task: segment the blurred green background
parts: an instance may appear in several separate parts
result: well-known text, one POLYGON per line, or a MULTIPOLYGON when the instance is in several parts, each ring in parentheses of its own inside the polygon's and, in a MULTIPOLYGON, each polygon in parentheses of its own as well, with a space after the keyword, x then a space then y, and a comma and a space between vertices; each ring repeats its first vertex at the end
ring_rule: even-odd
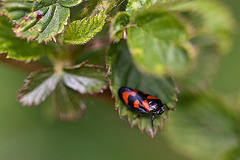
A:
MULTIPOLYGON (((45 160, 56 159, 60 160, 85 159, 115 159, 132 159, 130 160, 153 159, 173 160, 189 159, 171 148, 172 144, 164 136, 167 125, 166 123, 162 131, 158 133, 153 139, 145 133, 141 133, 137 127, 131 128, 127 121, 121 120, 114 108, 114 104, 110 101, 85 97, 87 105, 87 110, 86 115, 83 119, 76 122, 63 122, 59 121, 54 118, 54 112, 50 101, 48 100, 39 106, 35 107, 22 107, 16 98, 16 91, 21 88, 24 83, 23 80, 27 77, 28 73, 0 61, 0 73, 1 77, 0 82, 0 139, 0 160, 28 160, 32 159, 37 160, 45 160)), ((220 64, 219 69, 213 82, 211 88, 216 90, 231 102, 236 101, 239 95, 240 81, 240 75, 238 69, 240 66, 239 59, 240 61, 240 33, 237 25, 233 46, 229 54, 223 58, 220 64)), ((225 0, 226 5, 230 7, 234 15, 237 20, 237 24, 240 22, 240 12, 239 8, 240 4, 240 0, 225 0)), ((174 113, 177 114, 177 109, 174 113)))

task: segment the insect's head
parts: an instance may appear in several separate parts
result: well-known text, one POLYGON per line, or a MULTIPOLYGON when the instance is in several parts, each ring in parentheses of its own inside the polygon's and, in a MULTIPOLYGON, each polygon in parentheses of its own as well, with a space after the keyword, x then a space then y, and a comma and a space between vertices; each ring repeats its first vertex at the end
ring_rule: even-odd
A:
POLYGON ((161 101, 162 100, 156 99, 151 99, 150 101, 149 99, 150 112, 153 113, 158 114, 162 114, 164 111, 164 106, 161 101))

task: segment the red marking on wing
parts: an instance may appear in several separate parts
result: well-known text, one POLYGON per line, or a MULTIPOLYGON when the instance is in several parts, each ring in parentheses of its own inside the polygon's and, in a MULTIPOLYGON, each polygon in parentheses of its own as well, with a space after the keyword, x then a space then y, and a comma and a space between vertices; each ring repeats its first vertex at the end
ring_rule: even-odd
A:
POLYGON ((123 92, 122 95, 123 99, 126 104, 128 104, 128 98, 130 95, 135 96, 136 96, 137 93, 135 92, 123 92))
POLYGON ((133 102, 134 108, 139 108, 139 102, 140 101, 136 100, 133 102))
POLYGON ((134 89, 131 89, 135 92, 138 93, 138 91, 134 89))
POLYGON ((142 101, 142 104, 145 109, 149 112, 150 112, 150 110, 149 105, 147 100, 143 100, 145 101, 142 101))
POLYGON ((149 95, 145 92, 141 92, 145 95, 149 95))
POLYGON ((147 99, 160 99, 152 96, 147 96, 147 99))

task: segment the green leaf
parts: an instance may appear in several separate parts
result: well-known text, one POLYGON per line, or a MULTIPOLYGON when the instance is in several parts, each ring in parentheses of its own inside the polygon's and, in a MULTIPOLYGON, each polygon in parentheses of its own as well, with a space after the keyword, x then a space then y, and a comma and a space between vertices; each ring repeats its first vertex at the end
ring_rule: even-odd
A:
POLYGON ((229 103, 225 103, 221 97, 217 97, 213 92, 208 94, 196 95, 197 96, 189 95, 183 95, 179 97, 179 101, 176 112, 171 114, 171 120, 168 125, 165 136, 169 139, 173 147, 181 153, 189 156, 194 159, 204 160, 209 159, 220 159, 231 149, 239 144, 239 124, 236 120, 234 114, 235 110, 231 110, 228 108, 237 108, 235 107, 231 107, 229 103))
POLYGON ((176 88, 173 81, 170 77, 158 79, 141 73, 136 68, 133 64, 129 52, 125 43, 121 42, 118 44, 112 44, 107 56, 107 65, 111 74, 109 75, 110 85, 113 95, 116 100, 115 106, 119 111, 120 118, 122 116, 127 116, 129 121, 133 127, 136 123, 141 131, 145 130, 153 137, 156 133, 158 128, 163 126, 163 120, 168 119, 168 113, 167 109, 163 115, 157 116, 154 121, 154 131, 151 125, 151 115, 149 114, 136 118, 139 113, 131 110, 129 110, 127 106, 123 104, 118 96, 118 89, 123 86, 127 86, 133 88, 143 91, 159 98, 170 107, 175 108, 175 101, 177 101, 176 94, 175 95, 176 88))
POLYGON ((127 13, 123 12, 119 12, 114 18, 111 23, 110 34, 110 39, 114 41, 115 42, 119 42, 120 40, 120 39, 124 38, 123 35, 127 33, 125 33, 125 28, 128 24, 129 26, 130 21, 130 17, 127 13))
POLYGON ((152 75, 160 77, 169 73, 177 75, 181 74, 188 70, 191 63, 192 59, 195 55, 191 48, 193 48, 191 44, 187 40, 188 35, 187 30, 183 23, 172 13, 164 10, 160 8, 154 9, 144 10, 135 14, 134 20, 137 26, 135 27, 133 26, 128 29, 128 43, 130 50, 132 56, 135 63, 138 68, 145 72, 152 74, 152 75))
POLYGON ((14 33, 13 33, 11 28, 13 26, 5 16, 0 16, 0 53, 8 53, 8 57, 20 60, 23 60, 28 62, 32 60, 32 59, 36 60, 37 59, 42 55, 46 55, 49 51, 49 47, 44 44, 39 44, 36 42, 28 42, 25 40, 17 38, 14 33))
POLYGON ((64 38, 64 42, 71 44, 83 44, 87 42, 92 38, 99 32, 100 32, 105 22, 106 15, 104 10, 97 15, 93 17, 87 18, 83 18, 85 19, 75 21, 70 24, 65 33, 64 38))
POLYGON ((44 101, 49 95, 49 94, 55 90, 57 84, 59 79, 57 75, 53 73, 53 70, 49 69, 47 69, 42 71, 36 72, 32 72, 29 76, 25 81, 26 83, 21 90, 18 91, 18 96, 19 100, 23 105, 27 105, 29 106, 33 105, 37 105, 44 101))
POLYGON ((163 3, 168 2, 173 0, 129 0, 126 8, 126 12, 130 15, 133 13, 131 12, 134 12, 140 9, 141 8, 147 8, 155 4, 156 3, 163 3))
POLYGON ((107 84, 105 79, 105 75, 100 66, 89 65, 84 63, 83 63, 79 65, 68 69, 65 69, 63 75, 63 81, 65 84, 65 85, 82 94, 92 94, 98 92, 103 92, 103 89, 107 87, 107 84))
POLYGON ((94 11, 92 12, 103 11, 104 11, 105 9, 106 13, 110 11, 114 8, 116 4, 115 5, 116 0, 102 0, 98 1, 98 3, 94 11))
POLYGON ((53 93, 53 105, 55 109, 56 113, 56 116, 58 119, 70 121, 80 118, 84 116, 86 107, 79 94, 79 93, 71 89, 64 85, 63 81, 61 79, 58 84, 55 91, 53 93))
POLYGON ((37 40, 38 42, 45 41, 45 42, 54 39, 55 41, 55 36, 63 31, 65 25, 70 14, 70 9, 62 6, 55 0, 53 1, 40 0, 32 2, 26 1, 17 1, 19 2, 10 1, 4 2, 2 10, 12 21, 16 23, 16 27, 13 30, 16 34, 17 37, 26 38, 29 40, 37 40))
POLYGON ((195 65, 192 66, 192 70, 183 77, 177 78, 177 80, 182 87, 193 93, 200 91, 208 87, 214 76, 220 60, 222 54, 227 52, 230 45, 232 39, 233 25, 234 23, 231 15, 227 8, 222 4, 216 1, 196 0, 197 1, 178 2, 170 6, 171 10, 177 11, 186 22, 192 26, 192 33, 194 37, 191 39, 191 43, 197 48, 199 55, 195 65))
POLYGON ((196 0, 194 1, 184 1, 171 6, 170 9, 180 13, 192 24, 196 27, 196 34, 204 34, 208 36, 210 35, 215 38, 216 43, 217 43, 220 48, 221 53, 226 53, 231 45, 233 32, 234 32, 234 23, 235 23, 232 15, 229 9, 223 4, 218 1, 212 0, 211 1, 205 0, 196 0))
POLYGON ((65 7, 72 7, 77 5, 81 3, 83 1, 81 0, 60 0, 60 4, 65 7))

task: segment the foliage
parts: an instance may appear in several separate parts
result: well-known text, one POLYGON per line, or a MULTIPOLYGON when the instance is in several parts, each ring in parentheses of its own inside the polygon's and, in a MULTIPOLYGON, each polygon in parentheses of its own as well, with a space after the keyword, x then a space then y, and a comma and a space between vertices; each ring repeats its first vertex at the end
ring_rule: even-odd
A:
POLYGON ((83 117, 86 107, 82 95, 103 92, 107 85, 107 79, 115 101, 115 106, 119 113, 120 117, 126 117, 131 125, 137 125, 141 131, 146 130, 152 137, 157 133, 157 129, 163 127, 163 121, 171 120, 166 136, 177 146, 186 140, 186 144, 182 148, 188 150, 193 157, 201 159, 201 156, 205 158, 222 156, 214 153, 220 151, 230 157, 238 150, 236 133, 226 132, 229 141, 225 142, 223 135, 214 136, 210 134, 202 138, 206 128, 210 128, 216 124, 222 124, 221 128, 216 129, 216 133, 225 133, 223 128, 230 127, 235 130, 238 120, 232 110, 223 105, 216 98, 205 94, 205 91, 216 71, 218 63, 222 56, 227 53, 231 43, 233 33, 234 21, 228 9, 221 3, 216 1, 198 0, 191 1, 185 0, 131 0, 127 1, 103 0, 82 1, 78 0, 54 0, 50 1, 44 0, 6 0, 1 3, 0 32, 0 53, 8 53, 8 57, 28 62, 32 60, 36 60, 45 54, 51 61, 54 67, 31 73, 23 87, 19 92, 19 101, 24 105, 37 105, 44 101, 51 94, 57 118, 64 120, 73 120, 83 117), (149 114, 138 117, 138 113, 131 110, 121 102, 117 94, 120 86, 127 86, 141 90, 159 98, 172 109, 181 108, 173 114, 168 109, 164 114, 156 116, 154 123, 154 128, 152 128, 149 114), (210 145, 202 156, 199 152, 201 145, 190 148, 196 136, 202 139, 201 143, 220 140, 216 145, 210 145), (188 130, 194 136, 175 136, 175 132, 188 133, 188 130), (106 70, 104 70, 104 53, 106 49, 106 70), (203 117, 214 121, 206 125, 203 117), (179 93, 182 102, 176 105, 178 99, 176 93, 179 93), (92 61, 95 65, 87 64, 86 60, 92 61), (215 148, 214 152, 207 151, 215 148), (233 150, 226 150, 231 146, 233 150), (219 143, 225 143, 222 147, 219 143), (196 119, 194 122, 189 119, 196 119), (225 116, 225 112, 230 113, 225 116), (170 114, 172 118, 168 119, 170 114))

